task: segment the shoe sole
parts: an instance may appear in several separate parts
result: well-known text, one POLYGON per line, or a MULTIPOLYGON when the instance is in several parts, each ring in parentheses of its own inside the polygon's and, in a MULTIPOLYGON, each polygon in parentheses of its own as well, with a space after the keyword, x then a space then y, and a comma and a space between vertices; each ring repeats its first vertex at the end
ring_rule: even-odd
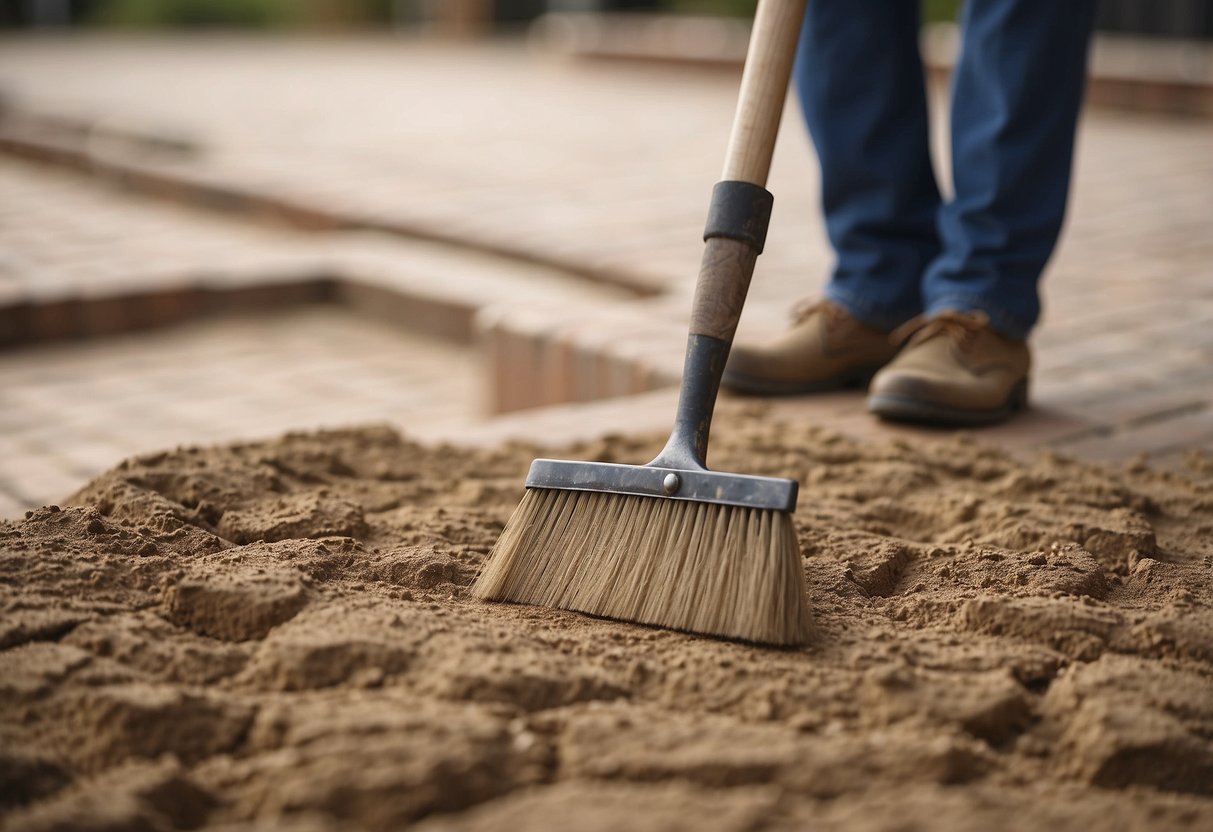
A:
POLYGON ((786 382, 770 381, 733 374, 726 371, 722 379, 722 386, 731 392, 743 395, 772 396, 791 396, 832 391, 844 389, 866 389, 872 378, 879 368, 871 368, 828 379, 811 382, 786 382))
POLYGON ((978 426, 991 425, 1004 421, 1016 412, 1025 410, 1028 406, 1028 381, 1026 377, 1014 386, 1005 404, 993 410, 976 410, 952 407, 909 397, 886 394, 875 394, 869 397, 866 408, 883 420, 946 426, 978 426))

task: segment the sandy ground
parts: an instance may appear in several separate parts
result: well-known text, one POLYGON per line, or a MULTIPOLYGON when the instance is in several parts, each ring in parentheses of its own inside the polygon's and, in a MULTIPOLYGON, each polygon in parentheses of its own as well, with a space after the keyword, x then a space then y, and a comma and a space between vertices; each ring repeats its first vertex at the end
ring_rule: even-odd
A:
MULTIPOLYGON (((810 428, 765 425, 756 406, 727 404, 712 461, 716 468, 798 477, 804 486, 797 521, 815 619, 814 643, 797 651, 763 649, 547 610, 476 602, 467 590, 512 509, 534 448, 515 446, 489 452, 422 447, 381 428, 284 437, 272 442, 177 451, 129 460, 56 507, 0 527, 0 791, 5 829, 189 829, 390 830, 416 822, 423 829, 766 829, 1213 828, 1213 459, 1194 456, 1183 471, 1098 470, 1052 456, 1026 464, 963 438, 924 445, 860 444, 810 428)), ((642 462, 660 443, 652 438, 608 440, 566 452, 584 458, 642 462)))

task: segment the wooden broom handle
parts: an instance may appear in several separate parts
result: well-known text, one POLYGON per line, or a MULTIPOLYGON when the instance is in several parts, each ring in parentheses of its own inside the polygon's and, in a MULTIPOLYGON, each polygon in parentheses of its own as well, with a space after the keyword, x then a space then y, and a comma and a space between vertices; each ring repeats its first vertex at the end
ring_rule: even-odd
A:
MULTIPOLYGON (((753 25, 740 87, 738 101, 721 180, 743 181, 764 187, 767 179, 806 6, 806 0, 759 0, 753 25)), ((693 303, 690 330, 692 335, 705 335, 731 342, 738 322, 758 253, 746 243, 721 237, 707 240, 693 303)))
POLYGON ((757 8, 741 82, 737 106, 721 179, 743 181, 765 186, 767 179, 806 7, 806 0, 760 0, 757 8))

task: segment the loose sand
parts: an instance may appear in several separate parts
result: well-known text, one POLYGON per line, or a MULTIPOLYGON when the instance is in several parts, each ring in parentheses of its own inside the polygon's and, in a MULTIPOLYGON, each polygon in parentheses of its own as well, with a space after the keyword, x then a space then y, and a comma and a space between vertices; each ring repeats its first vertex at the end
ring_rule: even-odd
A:
MULTIPOLYGON (((974 441, 863 445, 809 428, 772 426, 732 403, 712 456, 715 468, 798 477, 804 486, 797 521, 817 630, 811 647, 796 651, 763 649, 547 610, 476 602, 467 590, 514 505, 533 449, 516 446, 489 452, 420 447, 383 428, 288 436, 276 441, 159 454, 128 461, 80 491, 65 508, 45 508, 0 527, 0 806, 7 829, 188 829, 391 830, 418 820, 424 829, 698 829, 1213 828, 1213 460, 1195 457, 1182 473, 1131 466, 1111 473, 1049 456, 1025 465, 974 441)), ((652 438, 606 440, 566 453, 599 460, 643 461, 660 443, 652 438)))

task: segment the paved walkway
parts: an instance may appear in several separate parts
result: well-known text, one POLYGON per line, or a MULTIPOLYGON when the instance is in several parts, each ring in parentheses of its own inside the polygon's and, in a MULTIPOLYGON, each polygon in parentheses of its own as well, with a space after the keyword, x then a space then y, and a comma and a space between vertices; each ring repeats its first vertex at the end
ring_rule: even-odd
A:
MULTIPOLYGON (((278 285, 265 305, 334 298, 418 334, 470 342, 478 315, 495 371, 489 401, 528 385, 520 374, 551 362, 575 380, 598 373, 596 384, 504 402, 511 407, 643 391, 676 373, 704 206, 722 155, 737 82, 729 73, 560 61, 511 44, 456 46, 387 38, 338 39, 69 40, 42 38, 0 43, 1 146, 18 153, 42 146, 79 169, 71 175, 17 161, 0 164, 0 327, 27 327, 36 313, 51 336, 72 303, 72 337, 123 329, 78 301, 185 289, 190 301, 232 290, 228 310, 256 299, 256 286, 278 285), (288 229, 271 219, 324 229, 319 234, 288 229), (603 280, 631 287, 632 295, 604 288, 603 280), (116 182, 137 190, 122 196, 109 187, 116 182), (420 244, 418 238, 454 242, 460 246, 420 244)), ((1036 416, 985 436, 1025 447, 1048 443, 1095 459, 1145 452, 1166 460, 1192 447, 1213 447, 1213 132, 1213 122, 1096 111, 1083 121, 1070 227, 1047 281, 1047 319, 1037 335, 1036 416)), ((751 336, 780 323, 791 300, 818 291, 830 264, 816 203, 817 173, 796 112, 786 119, 770 182, 777 199, 774 225, 741 329, 751 336)), ((777 412, 875 436, 895 434, 862 416, 862 398, 853 395, 778 403, 777 412)), ((659 392, 621 417, 618 405, 578 406, 578 430, 639 427, 668 418, 659 392)), ((533 413, 478 428, 482 437, 533 431, 544 419, 533 413)), ((34 389, 29 374, 2 391, 34 389)), ((43 497, 15 489, 9 504, 43 497)), ((29 356, 0 353, 0 369, 29 356)), ((447 424, 450 435, 469 435, 461 424, 447 424)))

